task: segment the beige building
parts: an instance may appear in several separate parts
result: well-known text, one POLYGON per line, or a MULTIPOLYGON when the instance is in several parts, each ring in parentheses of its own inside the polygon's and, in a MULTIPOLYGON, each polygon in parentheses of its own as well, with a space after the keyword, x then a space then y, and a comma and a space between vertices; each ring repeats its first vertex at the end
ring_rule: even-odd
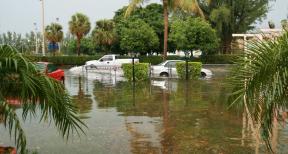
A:
POLYGON ((232 42, 231 46, 232 54, 239 54, 244 52, 245 48, 250 41, 258 41, 274 39, 281 35, 283 31, 282 29, 260 29, 257 33, 243 34, 232 34, 233 39, 232 42))

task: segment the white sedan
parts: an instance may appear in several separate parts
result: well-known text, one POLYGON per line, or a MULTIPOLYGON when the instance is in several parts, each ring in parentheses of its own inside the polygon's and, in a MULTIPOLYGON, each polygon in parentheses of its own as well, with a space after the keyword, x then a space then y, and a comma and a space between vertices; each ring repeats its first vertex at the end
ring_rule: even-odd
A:
MULTIPOLYGON (((155 77, 173 77, 177 78, 178 77, 176 69, 176 63, 181 62, 186 62, 182 60, 167 60, 157 65, 151 66, 151 74, 155 77)), ((204 78, 211 78, 212 76, 212 72, 210 70, 203 68, 201 70, 201 77, 204 78)))

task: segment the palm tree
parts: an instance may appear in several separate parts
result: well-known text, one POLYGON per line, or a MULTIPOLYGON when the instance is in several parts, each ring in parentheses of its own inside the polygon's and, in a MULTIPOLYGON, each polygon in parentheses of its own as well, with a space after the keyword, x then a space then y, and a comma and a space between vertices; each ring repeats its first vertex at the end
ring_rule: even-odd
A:
POLYGON ((89 33, 91 27, 90 24, 89 19, 86 15, 79 13, 75 13, 77 14, 73 15, 71 21, 69 21, 69 29, 72 34, 76 36, 77 40, 77 51, 78 57, 80 54, 80 46, 81 40, 85 35, 89 33))
POLYGON ((111 50, 111 45, 115 42, 116 38, 116 34, 114 30, 115 26, 115 23, 111 20, 100 20, 96 22, 96 26, 92 33, 92 36, 94 40, 98 45, 102 45, 107 47, 110 52, 111 50))
POLYGON ((261 41, 254 42, 248 45, 244 56, 240 57, 236 62, 236 67, 232 74, 231 80, 233 85, 235 85, 234 94, 234 98, 232 104, 237 104, 243 106, 255 126, 254 129, 255 134, 259 137, 259 129, 262 128, 262 136, 271 151, 270 142, 272 132, 271 131, 273 127, 273 119, 277 118, 278 113, 288 108, 288 60, 288 34, 286 31, 283 35, 276 39, 267 41, 261 41))
POLYGON ((83 131, 81 126, 85 126, 76 115, 76 109, 72 104, 71 100, 64 87, 61 83, 37 71, 34 63, 23 57, 16 49, 6 45, 1 45, 0 48, 0 117, 2 117, 4 125, 9 131, 10 135, 14 132, 16 147, 20 149, 20 153, 26 153, 26 137, 18 116, 14 108, 10 106, 11 100, 19 102, 22 107, 22 117, 24 122, 28 114, 32 117, 36 117, 40 113, 40 121, 49 119, 53 120, 55 125, 64 137, 68 137, 71 133, 75 131, 78 133, 83 131))
MULTIPOLYGON (((62 26, 60 24, 56 23, 51 23, 51 25, 47 25, 45 29, 45 36, 50 43, 54 46, 55 46, 55 44, 62 41, 63 39, 63 35, 62 26)), ((55 55, 55 49, 53 49, 53 55, 55 55)))
MULTIPOLYGON (((168 24, 169 26, 168 19, 168 9, 170 8, 174 10, 178 9, 191 12, 200 16, 204 18, 204 15, 201 9, 198 4, 197 0, 162 0, 163 6, 164 25, 164 42, 163 55, 163 59, 164 61, 167 57, 168 38, 168 24)), ((125 13, 125 16, 129 16, 136 7, 140 4, 146 1, 144 0, 131 0, 130 4, 129 4, 127 9, 125 13)), ((209 4, 211 0, 209 0, 207 1, 209 4)))

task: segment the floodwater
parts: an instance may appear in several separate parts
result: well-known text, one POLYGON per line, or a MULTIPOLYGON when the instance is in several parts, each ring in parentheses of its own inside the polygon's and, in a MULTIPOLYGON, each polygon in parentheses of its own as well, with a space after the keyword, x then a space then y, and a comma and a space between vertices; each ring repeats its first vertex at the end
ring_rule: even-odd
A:
MULTIPOLYGON (((133 84, 125 81, 121 78, 114 76, 94 74, 90 74, 88 76, 77 76, 66 73, 65 85, 72 97, 76 106, 78 107, 79 115, 88 127, 85 131, 86 135, 77 136, 73 136, 67 141, 62 138, 53 125, 48 121, 39 123, 39 119, 31 118, 22 123, 27 136, 29 150, 39 152, 37 153, 62 154, 127 154, 131 153, 138 154, 156 154, 160 153, 169 154, 187 153, 222 154, 241 153, 245 154, 258 152, 265 153, 265 144, 256 142, 248 126, 246 117, 242 110, 236 109, 229 109, 227 101, 231 88, 224 82, 227 75, 227 68, 222 66, 206 66, 210 67, 214 74, 213 78, 206 80, 200 80, 187 82, 183 81, 164 79, 155 79, 150 81, 133 84)), ((277 149, 276 153, 288 153, 288 134, 287 123, 280 123, 272 145, 277 149)), ((13 145, 13 138, 10 140, 7 130, 0 124, 0 145, 13 145)), ((20 116, 21 110, 22 109, 16 109, 20 116)))

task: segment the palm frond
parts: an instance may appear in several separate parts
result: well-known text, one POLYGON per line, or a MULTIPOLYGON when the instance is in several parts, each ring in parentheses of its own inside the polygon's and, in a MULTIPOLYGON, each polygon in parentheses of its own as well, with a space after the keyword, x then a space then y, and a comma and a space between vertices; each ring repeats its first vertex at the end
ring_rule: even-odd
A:
MULTIPOLYGON (((254 116, 253 118, 255 122, 259 121, 261 126, 262 132, 262 138, 266 140, 266 143, 268 143, 271 136, 272 120, 276 113, 281 108, 286 108, 287 106, 288 94, 287 96, 288 78, 288 35, 286 31, 283 35, 275 40, 263 41, 256 41, 251 43, 247 46, 247 50, 245 54, 236 61, 236 66, 234 71, 232 71, 232 77, 230 80, 232 84, 236 86, 234 93, 235 100, 240 104, 244 102, 244 100, 239 98, 245 95, 247 104, 249 108, 252 112, 254 116)), ((269 145, 266 147, 270 147, 269 145)))
POLYGON ((128 17, 133 11, 134 10, 146 0, 131 0, 126 10, 124 17, 128 17))
POLYGON ((78 133, 83 132, 82 126, 86 125, 77 117, 76 108, 72 104, 70 97, 67 93, 64 86, 59 82, 37 71, 33 62, 29 61, 13 48, 9 46, 5 45, 0 46, 0 99, 1 103, 0 109, 4 107, 4 112, 0 112, 0 116, 4 116, 6 120, 4 124, 7 125, 9 130, 15 129, 15 137, 17 141, 16 145, 21 147, 21 154, 26 146, 25 141, 25 135, 19 136, 19 132, 23 134, 17 115, 6 106, 5 100, 12 98, 21 102, 23 112, 21 117, 25 120, 28 114, 33 116, 37 116, 36 108, 40 109, 40 122, 46 117, 50 117, 51 120, 54 120, 55 125, 64 137, 68 138, 69 135, 75 131, 78 133))

